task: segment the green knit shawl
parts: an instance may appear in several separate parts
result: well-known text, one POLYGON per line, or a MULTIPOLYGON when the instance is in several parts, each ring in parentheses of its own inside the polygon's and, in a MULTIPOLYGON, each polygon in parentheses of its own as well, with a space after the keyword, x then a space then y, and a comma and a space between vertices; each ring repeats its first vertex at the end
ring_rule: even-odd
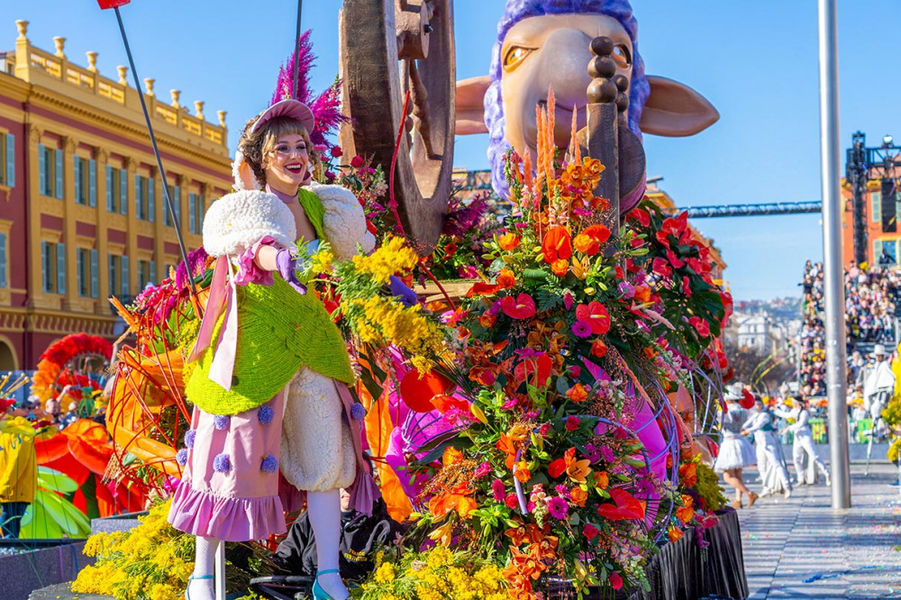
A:
MULTIPOLYGON (((313 291, 300 295, 280 277, 275 275, 273 285, 255 285, 237 286, 238 338, 232 388, 228 391, 208 378, 215 342, 193 366, 187 379, 186 390, 187 398, 206 412, 218 415, 232 415, 261 406, 280 392, 301 367, 305 366, 325 376, 350 384, 355 380, 344 341, 338 329, 313 291)), ((213 340, 217 340, 221 319, 213 335, 213 340)))

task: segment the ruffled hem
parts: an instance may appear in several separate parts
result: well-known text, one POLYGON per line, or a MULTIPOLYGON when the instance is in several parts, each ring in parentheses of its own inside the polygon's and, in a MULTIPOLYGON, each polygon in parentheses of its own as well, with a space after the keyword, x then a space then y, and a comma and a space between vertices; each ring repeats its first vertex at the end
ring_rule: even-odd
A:
POLYGON ((176 529, 196 536, 209 537, 232 542, 266 539, 269 535, 286 533, 282 502, 278 496, 265 496, 253 498, 233 498, 214 495, 208 492, 194 489, 186 480, 181 480, 173 496, 168 520, 176 529))
POLYGON ((271 236, 267 235, 247 249, 237 258, 237 263, 238 269, 235 275, 235 283, 238 285, 246 285, 250 283, 262 285, 273 285, 273 275, 271 271, 267 271, 257 266, 255 260, 259 248, 264 245, 276 245, 275 239, 271 236))

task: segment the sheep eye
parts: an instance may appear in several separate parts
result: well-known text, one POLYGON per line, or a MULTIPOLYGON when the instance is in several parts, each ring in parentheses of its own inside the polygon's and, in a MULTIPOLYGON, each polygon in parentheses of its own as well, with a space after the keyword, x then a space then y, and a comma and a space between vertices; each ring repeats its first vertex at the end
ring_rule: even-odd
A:
POLYGON ((632 66, 632 59, 630 50, 623 44, 615 45, 612 56, 618 67, 623 68, 628 68, 632 66))
POLYGON ((505 55, 503 61, 503 68, 512 68, 524 60, 534 49, 531 49, 519 46, 512 46, 505 55))

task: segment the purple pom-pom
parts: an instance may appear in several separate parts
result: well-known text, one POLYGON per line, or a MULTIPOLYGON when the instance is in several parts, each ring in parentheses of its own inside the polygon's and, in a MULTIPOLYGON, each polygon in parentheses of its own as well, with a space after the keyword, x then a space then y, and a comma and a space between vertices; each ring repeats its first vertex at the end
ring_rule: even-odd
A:
POLYGON ((188 450, 185 448, 181 448, 176 454, 176 462, 181 466, 185 466, 188 460, 188 450))
POLYGON ((262 471, 267 473, 271 473, 276 471, 278 467, 278 459, 271 455, 266 455, 262 461, 261 466, 262 471))
POLYGON ((229 427, 230 417, 223 415, 216 415, 214 418, 214 425, 217 430, 224 430, 229 427))
POLYGON ((193 449, 196 437, 196 433, 197 433, 195 429, 189 429, 185 434, 184 440, 186 448, 193 449))
POLYGON ((361 403, 357 402, 352 405, 350 412, 353 419, 357 421, 362 421, 366 416, 367 412, 364 406, 361 403))
POLYGON ((221 453, 216 455, 213 462, 213 466, 215 471, 221 473, 228 473, 231 469, 231 463, 229 455, 225 453, 221 453))
POLYGON ((258 418, 261 424, 267 425, 272 421, 274 416, 274 412, 271 406, 267 405, 262 405, 258 411, 258 418))

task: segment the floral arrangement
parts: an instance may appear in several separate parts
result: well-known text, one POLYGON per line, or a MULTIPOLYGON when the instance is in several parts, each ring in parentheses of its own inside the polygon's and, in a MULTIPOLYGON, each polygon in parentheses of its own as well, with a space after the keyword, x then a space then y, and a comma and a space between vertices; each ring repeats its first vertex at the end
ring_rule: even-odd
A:
POLYGON ((697 454, 690 458, 685 457, 687 453, 683 451, 683 460, 679 467, 679 490, 677 502, 678 507, 674 512, 671 525, 667 529, 668 538, 672 541, 680 539, 687 527, 696 527, 702 531, 713 526, 718 521, 714 513, 726 506, 728 501, 723 492, 718 475, 697 454))
POLYGON ((429 260, 429 267, 439 280, 468 279, 481 278, 490 264, 483 256, 488 242, 494 237, 494 233, 501 228, 502 222, 498 215, 493 213, 485 195, 477 195, 467 202, 456 196, 451 197, 441 235, 429 260))
POLYGON ((80 370, 78 365, 67 366, 75 359, 95 356, 101 358, 105 362, 111 358, 112 346, 110 342, 102 337, 79 333, 66 336, 48 347, 40 357, 37 371, 33 377, 32 393, 39 397, 42 403, 58 392, 61 387, 59 379, 71 379, 70 383, 90 387, 99 387, 88 376, 76 377, 80 370))
MULTIPOLYGON (((181 600, 194 566, 194 537, 172 528, 166 520, 170 503, 166 501, 154 505, 147 515, 139 517, 140 525, 128 531, 94 534, 88 540, 83 551, 85 555, 98 557, 96 563, 81 570, 72 585, 72 592, 109 595, 119 600, 181 600)), ((260 550, 245 544, 229 544, 226 554, 229 589, 246 589, 250 579, 261 574, 264 559, 259 555, 260 550), (235 548, 244 549, 240 561, 231 559, 235 548)))
POLYGON ((501 570, 491 561, 478 554, 452 551, 444 547, 434 547, 423 552, 408 551, 399 556, 388 557, 383 550, 376 556, 376 570, 368 582, 351 591, 351 599, 360 600, 505 600, 509 597, 507 589, 508 585, 501 570))
POLYGON ((509 597, 532 598, 558 580, 570 580, 579 593, 594 585, 610 589, 646 587, 645 562, 673 519, 688 527, 701 503, 690 494, 675 493, 679 453, 650 457, 645 434, 635 434, 636 423, 671 408, 664 392, 687 382, 692 362, 710 342, 726 312, 723 297, 698 283, 709 275, 708 255, 684 236, 683 219, 667 225, 676 240, 655 238, 654 246, 669 243, 686 259, 675 269, 655 271, 648 240, 651 232, 629 226, 611 228, 602 218, 609 203, 594 193, 605 168, 596 160, 581 157, 575 145, 562 157, 552 144, 553 114, 539 110, 538 168, 533 172, 529 158, 508 154, 507 170, 515 212, 482 248, 483 280, 475 283, 447 320, 453 351, 430 355, 433 368, 450 383, 431 397, 433 407, 464 422, 425 445, 412 468, 431 475, 415 500, 421 509, 416 530, 458 551, 493 557, 509 584, 509 597), (692 289, 693 303, 670 308, 671 298, 684 296, 684 285, 692 289))

